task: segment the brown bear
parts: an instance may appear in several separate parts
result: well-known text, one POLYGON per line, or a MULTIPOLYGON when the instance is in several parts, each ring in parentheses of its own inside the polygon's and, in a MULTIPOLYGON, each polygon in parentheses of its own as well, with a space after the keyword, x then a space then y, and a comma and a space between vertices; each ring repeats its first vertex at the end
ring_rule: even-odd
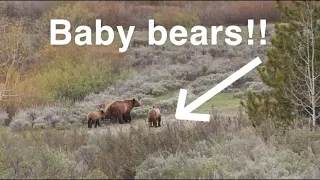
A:
POLYGON ((131 122, 131 116, 130 114, 133 108, 141 106, 141 102, 138 100, 134 99, 130 100, 117 101, 113 102, 106 107, 105 112, 105 117, 109 119, 112 117, 117 118, 118 122, 121 124, 125 123, 124 122, 128 123, 131 122))
POLYGON ((105 114, 103 110, 96 110, 98 111, 89 112, 87 116, 88 126, 88 128, 92 128, 92 124, 94 124, 94 127, 97 128, 97 126, 101 127, 100 120, 102 120, 104 118, 104 114, 105 114))
POLYGON ((149 127, 161 127, 161 116, 160 109, 156 108, 155 107, 154 105, 153 108, 149 110, 147 118, 148 124, 149 122, 149 127))

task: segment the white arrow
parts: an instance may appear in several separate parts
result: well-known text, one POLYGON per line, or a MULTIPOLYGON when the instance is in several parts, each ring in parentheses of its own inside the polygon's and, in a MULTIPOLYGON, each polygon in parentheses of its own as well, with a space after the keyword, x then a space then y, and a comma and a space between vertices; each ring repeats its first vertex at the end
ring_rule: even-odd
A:
POLYGON ((175 117, 177 119, 182 120, 203 121, 210 121, 210 114, 206 114, 192 113, 191 112, 207 101, 214 96, 223 90, 237 80, 249 72, 260 64, 262 63, 262 62, 259 57, 257 57, 224 80, 214 87, 198 98, 187 106, 185 108, 185 104, 187 95, 187 90, 185 89, 180 89, 180 91, 176 110, 175 117))

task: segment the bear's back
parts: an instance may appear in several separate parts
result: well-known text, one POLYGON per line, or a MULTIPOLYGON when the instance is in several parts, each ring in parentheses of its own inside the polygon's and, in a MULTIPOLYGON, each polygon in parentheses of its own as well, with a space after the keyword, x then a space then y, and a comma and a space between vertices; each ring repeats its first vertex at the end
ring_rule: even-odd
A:
POLYGON ((99 111, 91 111, 93 112, 89 112, 87 116, 87 119, 90 119, 95 120, 100 118, 101 116, 99 111))
POLYGON ((154 119, 160 116, 160 110, 156 108, 153 108, 149 110, 148 114, 148 118, 149 120, 154 119))
POLYGON ((155 111, 158 117, 160 114, 160 109, 156 108, 154 108, 155 111))
POLYGON ((128 103, 131 103, 127 100, 122 100, 124 101, 115 101, 111 103, 107 106, 106 111, 107 112, 111 113, 121 111, 119 112, 125 113, 131 111, 132 108, 130 108, 130 104, 128 103))

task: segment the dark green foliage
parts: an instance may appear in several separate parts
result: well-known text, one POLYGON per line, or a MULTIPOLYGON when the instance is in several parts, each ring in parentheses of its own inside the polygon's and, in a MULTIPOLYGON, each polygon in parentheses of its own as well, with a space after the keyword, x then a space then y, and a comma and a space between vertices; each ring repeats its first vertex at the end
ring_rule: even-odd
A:
MULTIPOLYGON (((279 8, 281 11, 283 20, 288 24, 278 24, 275 26, 276 34, 271 40, 273 45, 268 54, 269 58, 265 68, 261 68, 259 71, 263 81, 268 85, 274 88, 278 91, 276 94, 278 99, 289 102, 291 97, 289 96, 285 97, 285 87, 289 88, 292 90, 297 90, 295 94, 303 102, 304 106, 312 106, 306 94, 310 93, 306 84, 310 86, 309 79, 306 79, 305 72, 301 72, 301 69, 308 69, 308 64, 303 60, 302 56, 305 55, 304 59, 311 58, 312 48, 306 48, 312 46, 310 36, 305 35, 307 32, 319 37, 319 29, 316 30, 317 19, 319 19, 319 3, 294 2, 294 6, 288 7, 280 3, 279 4, 279 8), (305 22, 307 18, 312 18, 312 21, 315 31, 309 32, 308 24, 305 22), (307 5, 314 8, 314 13, 308 15, 307 9, 307 5), (306 41, 306 43, 302 43, 298 41, 306 41), (302 87, 301 84, 305 84, 302 87)), ((314 65, 315 74, 320 71, 319 56, 319 51, 316 50, 316 53, 314 65)), ((306 110, 300 105, 294 104, 294 109, 299 110, 297 111, 306 110)), ((283 112, 284 113, 292 113, 293 108, 283 112)), ((317 93, 320 87, 316 85, 315 88, 317 93)), ((320 43, 319 39, 314 42, 319 45, 320 43)), ((293 104, 286 103, 286 106, 293 106, 293 104)), ((308 75, 310 79, 313 76, 308 75)), ((319 81, 315 83, 319 85, 319 81)))
MULTIPOLYGON (((275 25, 275 34, 271 39, 272 46, 268 52, 268 59, 265 65, 258 68, 259 75, 265 84, 272 88, 271 92, 267 94, 257 94, 249 93, 247 98, 246 105, 248 114, 255 122, 269 119, 270 117, 274 117, 273 122, 276 127, 288 127, 293 121, 295 115, 297 115, 298 110, 305 109, 300 105, 298 105, 292 101, 292 97, 288 96, 288 90, 297 91, 299 92, 294 94, 307 105, 311 105, 304 93, 308 93, 307 85, 302 87, 301 84, 306 84, 306 78, 300 70, 300 67, 305 68, 306 64, 301 57, 301 52, 307 54, 309 53, 306 47, 299 47, 300 51, 297 50, 297 42, 306 40, 308 42, 305 38, 306 29, 306 25, 304 22, 306 16, 313 16, 313 24, 316 28, 316 19, 319 19, 319 7, 318 3, 308 3, 314 8, 315 12, 311 15, 306 15, 307 2, 295 2, 286 6, 282 3, 278 2, 278 9, 280 10, 282 19, 285 23, 275 25), (265 105, 268 100, 273 98, 277 102, 277 106, 270 109, 259 109, 260 107, 257 102, 265 105)), ((315 66, 315 71, 319 72, 320 68, 319 59, 320 55, 319 50, 316 50, 315 66)), ((319 37, 316 37, 316 44, 320 45, 319 37)), ((316 88, 316 93, 320 88, 318 85, 316 88)), ((311 32, 316 35, 320 33, 315 32, 311 32)))
POLYGON ((270 91, 254 92, 248 91, 247 95, 245 100, 240 103, 244 106, 251 122, 253 127, 259 128, 264 135, 269 136, 271 132, 269 131, 276 129, 280 129, 284 130, 292 123, 293 115, 290 109, 290 104, 287 104, 287 102, 276 94, 276 91, 270 91))

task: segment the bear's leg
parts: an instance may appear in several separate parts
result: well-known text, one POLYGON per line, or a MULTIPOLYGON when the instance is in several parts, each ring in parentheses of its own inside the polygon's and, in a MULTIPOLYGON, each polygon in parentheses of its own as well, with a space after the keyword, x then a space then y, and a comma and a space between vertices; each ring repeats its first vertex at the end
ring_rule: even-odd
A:
POLYGON ((97 120, 97 125, 100 127, 102 127, 101 123, 100 125, 100 120, 97 120))
POLYGON ((156 127, 157 127, 157 120, 154 120, 153 122, 153 126, 156 127))
POLYGON ((132 119, 130 113, 125 115, 126 117, 125 121, 127 122, 125 123, 130 123, 132 119))
POLYGON ((94 123, 94 128, 97 128, 98 122, 98 121, 97 119, 94 123))
POLYGON ((129 121, 130 123, 132 119, 130 113, 129 116, 129 121))
POLYGON ((118 116, 118 120, 120 124, 123 124, 124 123, 123 114, 121 114, 118 116))
POLYGON ((88 121, 88 128, 92 128, 92 120, 90 118, 88 121))
POLYGON ((128 115, 126 114, 122 114, 123 119, 126 124, 128 121, 128 115))
POLYGON ((115 117, 110 117, 109 121, 112 123, 117 123, 118 120, 117 119, 119 118, 115 117))
POLYGON ((161 127, 161 116, 159 116, 158 121, 158 127, 161 127))

